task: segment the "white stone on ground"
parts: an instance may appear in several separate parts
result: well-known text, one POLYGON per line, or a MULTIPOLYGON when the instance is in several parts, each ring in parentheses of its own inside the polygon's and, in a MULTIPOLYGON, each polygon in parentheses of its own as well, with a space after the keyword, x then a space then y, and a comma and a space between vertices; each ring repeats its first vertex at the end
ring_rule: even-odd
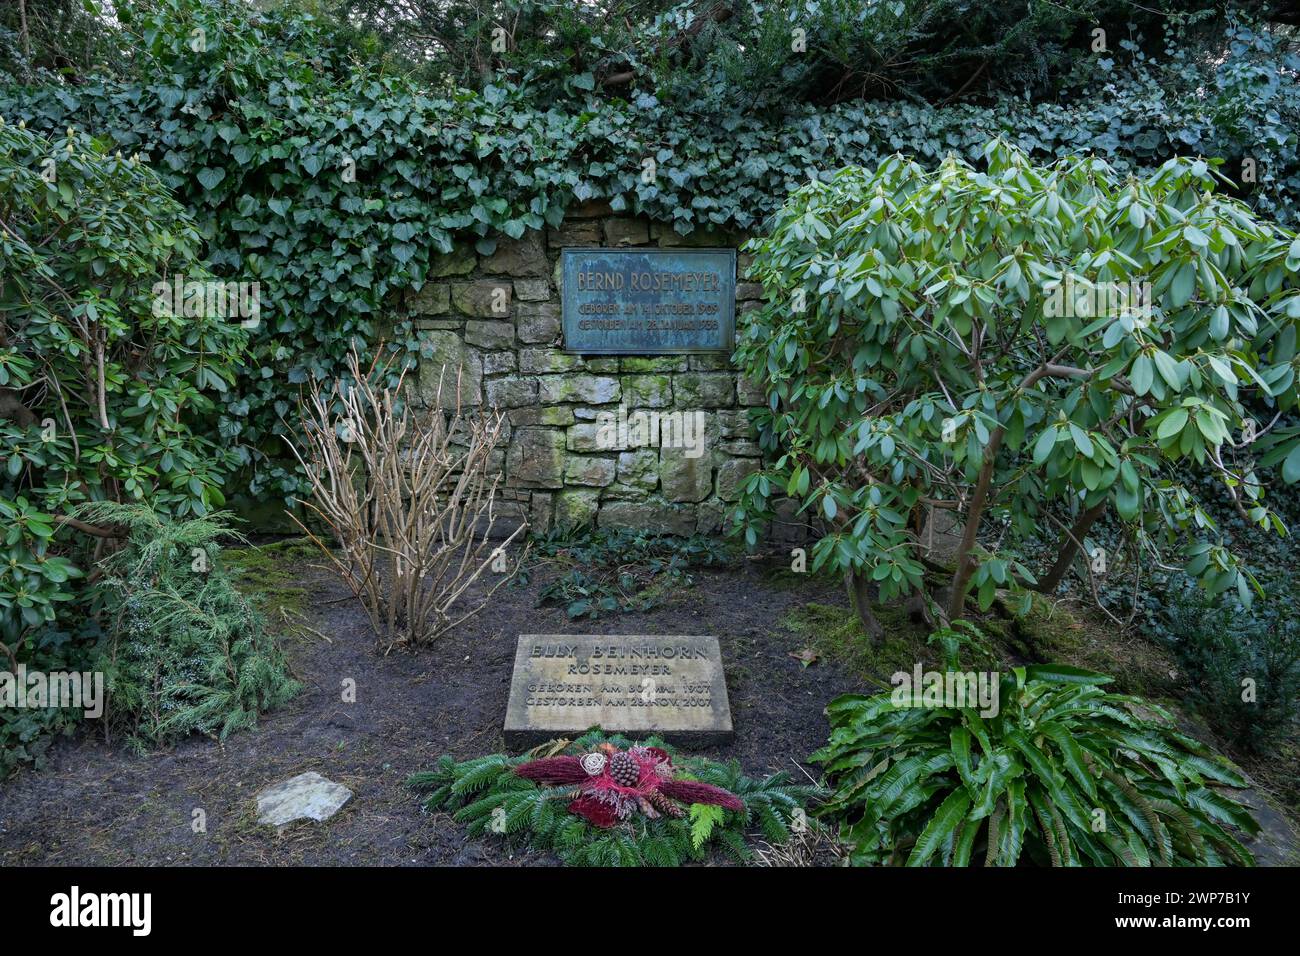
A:
POLYGON ((351 790, 312 771, 301 774, 284 782, 266 787, 256 795, 259 814, 258 822, 279 827, 299 819, 326 820, 335 814, 353 795, 351 790))

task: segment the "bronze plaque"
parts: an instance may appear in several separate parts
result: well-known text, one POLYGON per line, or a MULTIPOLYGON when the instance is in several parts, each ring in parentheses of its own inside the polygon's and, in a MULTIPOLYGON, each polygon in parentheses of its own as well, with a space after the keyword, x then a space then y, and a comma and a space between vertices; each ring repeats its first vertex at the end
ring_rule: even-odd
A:
POLYGON ((562 313, 565 351, 581 354, 630 354, 645 355, 732 351, 734 347, 736 256, 735 249, 653 249, 567 248, 562 251, 562 313))

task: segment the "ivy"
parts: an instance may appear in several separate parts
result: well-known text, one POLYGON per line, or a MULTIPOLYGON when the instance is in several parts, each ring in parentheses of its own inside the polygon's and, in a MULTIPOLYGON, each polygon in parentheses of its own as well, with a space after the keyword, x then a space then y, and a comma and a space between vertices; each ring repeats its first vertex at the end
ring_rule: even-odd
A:
POLYGON ((219 277, 261 283, 263 310, 236 388, 215 419, 215 432, 247 471, 241 485, 255 496, 299 494, 302 484, 283 460, 283 432, 299 386, 313 375, 337 375, 350 344, 384 342, 410 365, 419 360, 419 341, 396 307, 402 291, 420 288, 438 268, 438 257, 462 239, 489 255, 500 240, 557 224, 572 204, 597 199, 628 215, 646 215, 688 234, 697 229, 756 230, 796 188, 846 165, 874 166, 883 156, 902 150, 930 167, 951 151, 971 159, 991 136, 1002 135, 1037 157, 1096 150, 1124 169, 1157 165, 1174 153, 1228 157, 1235 176, 1249 158, 1254 181, 1237 183, 1257 208, 1284 223, 1296 221, 1300 171, 1296 150, 1297 58, 1273 35, 1235 24, 1225 39, 1234 53, 1208 78, 1173 47, 1159 63, 1136 54, 1122 75, 1110 62, 1096 70, 1103 80, 1059 103, 1002 99, 987 105, 847 102, 827 108, 798 103, 754 111, 637 92, 622 100, 574 83, 563 96, 505 76, 474 89, 431 88, 384 65, 352 61, 334 26, 291 8, 261 13, 236 0, 123 2, 118 14, 133 58, 124 75, 92 74, 74 86, 58 81, 0 87, 0 114, 54 134, 71 125, 104 135, 126 154, 139 153, 187 208, 207 243, 207 266, 219 277), (654 158, 656 176, 642 177, 646 158, 654 158))

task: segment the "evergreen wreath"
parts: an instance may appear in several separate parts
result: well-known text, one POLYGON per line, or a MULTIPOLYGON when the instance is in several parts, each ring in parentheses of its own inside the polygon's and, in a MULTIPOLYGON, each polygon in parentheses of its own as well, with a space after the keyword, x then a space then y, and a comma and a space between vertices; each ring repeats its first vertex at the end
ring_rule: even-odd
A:
POLYGON ((494 754, 459 762, 444 755, 434 770, 411 775, 407 784, 426 794, 426 809, 450 811, 472 836, 493 833, 504 835, 507 840, 556 853, 566 865, 613 866, 676 866, 705 859, 711 849, 720 846, 741 863, 752 857, 745 833, 753 827, 774 845, 789 840, 792 828, 815 825, 803 811, 806 804, 824 795, 818 787, 791 783, 787 774, 779 773, 760 780, 744 776, 735 760, 725 764, 698 757, 683 757, 655 736, 639 742, 593 730, 574 742, 556 741, 518 757, 494 754))

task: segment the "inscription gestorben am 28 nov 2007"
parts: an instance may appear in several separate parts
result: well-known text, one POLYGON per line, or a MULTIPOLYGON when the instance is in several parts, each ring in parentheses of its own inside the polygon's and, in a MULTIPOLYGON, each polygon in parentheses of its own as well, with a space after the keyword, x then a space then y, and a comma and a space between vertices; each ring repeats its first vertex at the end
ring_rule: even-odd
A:
POLYGON ((523 635, 519 637, 505 728, 507 738, 577 733, 597 725, 610 732, 657 733, 672 738, 724 738, 733 732, 718 642, 712 636, 631 636, 523 635))

